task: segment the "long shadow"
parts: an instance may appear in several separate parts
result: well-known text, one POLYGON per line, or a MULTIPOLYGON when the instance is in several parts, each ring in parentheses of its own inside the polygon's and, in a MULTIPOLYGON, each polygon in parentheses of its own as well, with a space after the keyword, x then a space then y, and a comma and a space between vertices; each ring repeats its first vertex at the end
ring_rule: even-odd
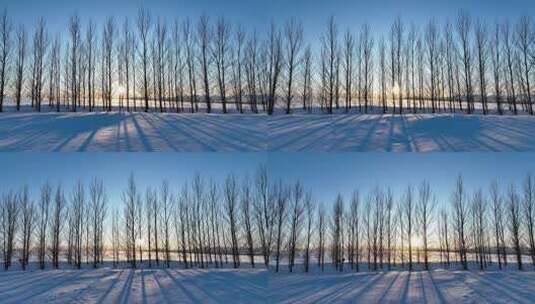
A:
POLYGON ((411 275, 412 275, 412 271, 409 271, 408 273, 406 282, 402 292, 400 302, 403 303, 407 303, 408 294, 409 290, 411 275))
MULTIPOLYGON (((213 116, 209 116, 208 119, 202 119, 202 117, 198 117, 189 115, 185 115, 181 117, 189 119, 194 119, 201 118, 199 123, 206 123, 213 127, 217 127, 223 131, 227 131, 229 132, 224 134, 232 133, 238 137, 236 138, 249 138, 254 141, 265 140, 264 135, 264 137, 259 135, 267 132, 267 116, 261 117, 253 116, 253 117, 237 115, 213 116), (259 130, 256 127, 260 118, 264 123, 263 129, 259 130), (245 122, 237 123, 235 120, 238 119, 245 120, 245 122)), ((172 116, 173 120, 178 116, 172 116)))
MULTIPOLYGON (((183 122, 182 122, 180 118, 176 120, 176 125, 173 125, 166 121, 164 122, 167 124, 174 130, 178 131, 187 138, 193 143, 196 143, 201 146, 203 151, 209 151, 214 152, 215 148, 211 146, 207 143, 203 141, 199 138, 198 137, 193 135, 188 132, 191 128, 191 126, 189 126, 183 122)), ((187 148, 183 150, 188 150, 187 148)))
POLYGON ((145 275, 146 271, 143 270, 141 273, 142 291, 142 303, 146 304, 147 302, 147 295, 146 290, 145 275))
POLYGON ((164 271, 167 275, 173 282, 176 287, 178 287, 187 298, 194 303, 201 303, 201 299, 198 298, 186 288, 183 285, 177 278, 170 273, 168 269, 164 269, 164 271))
POLYGON ((385 116, 383 115, 375 117, 373 124, 369 127, 368 131, 362 140, 357 150, 360 151, 365 151, 372 150, 369 148, 372 137, 376 132, 376 130, 380 120, 385 116))
POLYGON ((145 149, 145 151, 152 151, 154 150, 150 142, 147 138, 143 130, 140 126, 136 117, 138 115, 134 114, 131 117, 133 124, 136 129, 137 134, 139 134, 139 138, 143 145, 145 149))
MULTIPOLYGON (((171 148, 174 151, 178 151, 178 149, 174 143, 170 140, 168 135, 167 132, 162 132, 158 126, 152 121, 152 117, 156 118, 160 120, 165 121, 159 116, 153 116, 149 117, 148 115, 144 115, 143 118, 146 123, 151 126, 152 130, 157 133, 159 138, 166 142, 167 146, 171 148)), ((172 127, 171 130, 173 129, 172 127)))
MULTIPOLYGON (((20 298, 13 299, 15 303, 25 303, 31 299, 38 298, 44 295, 48 292, 60 286, 64 286, 68 282, 75 279, 80 277, 84 273, 81 271, 74 271, 73 274, 68 275, 63 279, 50 284, 45 284, 41 285, 37 291, 32 288, 32 292, 24 297, 20 298)), ((29 286, 23 286, 27 288, 29 286)))
POLYGON ((133 279, 135 275, 135 270, 131 269, 127 271, 129 272, 128 277, 124 284, 119 297, 118 303, 128 303, 128 299, 130 295, 131 289, 133 283, 133 279))
POLYGON ((533 299, 533 294, 527 293, 522 289, 518 288, 511 284, 504 286, 503 282, 497 283, 492 280, 487 278, 484 274, 478 273, 478 276, 470 272, 470 276, 478 278, 482 281, 501 293, 507 296, 516 302, 521 302, 523 301, 530 302, 530 299, 533 299), (514 293, 510 292, 514 290, 514 293))
MULTIPOLYGON (((156 272, 152 272, 152 275, 155 281, 158 286, 158 292, 162 295, 166 302, 167 303, 173 303, 174 301, 164 292, 165 288, 164 287, 159 280, 156 272)), ((146 301, 146 297, 144 297, 145 302, 146 301)))
POLYGON ((290 117, 296 121, 290 123, 290 125, 297 125, 298 132, 294 132, 294 128, 289 128, 287 123, 285 126, 279 126, 280 129, 285 130, 282 132, 277 132, 281 134, 272 134, 272 127, 269 127, 268 136, 269 140, 268 151, 283 150, 299 150, 299 148, 295 148, 296 143, 300 142, 310 142, 310 136, 320 133, 314 138, 321 138, 326 135, 332 134, 333 117, 317 117, 309 118, 305 117, 290 117), (273 142, 272 136, 279 140, 276 146, 273 142), (280 142, 281 137, 286 139, 284 141, 280 142), (306 120, 305 124, 300 122, 306 120), (328 131, 320 132, 323 130, 327 130, 328 131))
MULTIPOLYGON (((9 287, 4 288, 0 288, 0 293, 14 288, 10 286, 17 285, 16 289, 17 288, 23 287, 45 278, 50 278, 51 271, 34 272, 28 272, 20 271, 20 274, 15 278, 8 277, 4 279, 4 277, 0 282, 0 286, 4 286, 2 285, 7 282, 9 287)), ((59 272, 52 272, 52 277, 59 277, 65 274, 59 272)), ((11 274, 8 270, 7 274, 11 274)))
MULTIPOLYGON (((210 128, 209 124, 206 119, 199 120, 198 122, 193 120, 189 117, 181 117, 184 119, 181 121, 177 121, 178 124, 182 124, 185 128, 189 128, 189 130, 192 130, 196 138, 204 138, 209 140, 204 140, 204 145, 208 145, 208 143, 219 142, 224 144, 221 150, 235 150, 239 151, 246 150, 250 150, 250 146, 246 144, 251 141, 247 138, 241 140, 237 138, 229 136, 229 133, 221 132, 214 128, 210 128), (210 130, 219 132, 207 132, 210 130)), ((215 150, 213 143, 209 148, 215 150)))
POLYGON ((104 294, 100 297, 98 303, 103 303, 104 301, 111 292, 117 283, 122 277, 125 270, 121 270, 117 277, 107 289, 104 294))
MULTIPOLYGON (((220 285, 218 286, 226 286, 231 289, 235 289, 240 290, 241 294, 247 294, 253 298, 258 298, 259 296, 258 292, 266 292, 261 287, 254 283, 255 279, 245 280, 238 280, 235 273, 229 273, 221 271, 213 270, 209 272, 201 272, 201 276, 213 280, 215 279, 220 285)), ((202 278, 199 280, 203 280, 202 278)))
POLYGON ((431 271, 428 271, 429 276, 433 287, 436 294, 441 303, 448 303, 443 293, 440 289, 435 280, 431 271))
POLYGON ((396 275, 384 290, 380 297, 379 298, 377 302, 382 303, 385 299, 385 298, 388 294, 394 284, 398 279, 400 276, 401 272, 398 272, 396 275))
POLYGON ((219 299, 215 296, 209 291, 209 288, 203 288, 196 283, 198 282, 195 282, 195 276, 191 277, 187 277, 184 275, 179 271, 177 271, 176 274, 184 278, 184 280, 190 279, 191 281, 191 285, 197 289, 197 290, 205 295, 213 301, 217 303, 218 301, 219 303, 219 299))

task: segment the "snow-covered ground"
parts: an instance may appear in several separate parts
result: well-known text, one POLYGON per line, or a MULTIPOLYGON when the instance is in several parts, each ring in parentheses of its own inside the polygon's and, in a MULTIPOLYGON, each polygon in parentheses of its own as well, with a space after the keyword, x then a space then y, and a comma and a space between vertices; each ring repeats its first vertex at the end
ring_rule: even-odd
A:
POLYGON ((178 269, 174 268, 166 269, 115 269, 108 267, 94 269, 71 270, 48 270, 16 271, 0 272, 0 303, 7 303, 183 303, 266 303, 268 272, 264 269, 178 269))
POLYGON ((439 151, 535 151, 535 117, 521 116, 426 114, 383 115, 379 114, 304 114, 268 116, 264 114, 197 114, 104 112, 92 113, 44 113, 0 113, 0 151, 173 151, 177 152, 234 151, 246 152, 261 151, 369 151, 424 152, 439 151))
POLYGON ((532 303, 535 299, 535 272, 531 271, 520 272, 513 270, 480 272, 473 270, 469 271, 436 269, 431 271, 349 272, 338 273, 333 271, 323 273, 315 272, 306 274, 300 271, 296 273, 275 273, 260 269, 178 269, 173 267, 169 269, 136 269, 103 267, 96 269, 87 268, 82 270, 64 269, 60 270, 0 271, 0 303, 7 303, 532 303))
POLYGON ((269 118, 269 149, 273 151, 314 151, 405 152, 440 152, 495 151, 535 151, 535 117, 523 116, 470 115, 428 114, 381 115, 377 114, 369 115, 280 115, 269 118))
POLYGON ((175 152, 242 151, 262 151, 267 147, 264 115, 214 114, 194 114, 148 113, 141 112, 131 113, 124 112, 64 113, 34 113, 0 113, 0 151, 22 151, 65 152, 88 151, 108 152, 169 151, 175 152))
POLYGON ((282 273, 270 275, 268 289, 270 301, 274 303, 535 303, 535 272, 501 271, 491 271, 485 272, 453 270, 434 270, 429 272, 423 271, 410 272, 406 271, 345 273, 315 273, 311 274, 297 273, 282 273))

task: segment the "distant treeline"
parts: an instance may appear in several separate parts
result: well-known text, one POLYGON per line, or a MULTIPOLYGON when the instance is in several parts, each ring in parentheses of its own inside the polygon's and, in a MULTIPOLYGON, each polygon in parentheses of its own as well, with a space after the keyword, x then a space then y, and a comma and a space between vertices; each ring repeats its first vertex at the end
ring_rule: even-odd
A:
POLYGON ((126 263, 132 267, 169 266, 178 263, 183 267, 223 267, 229 264, 236 268, 244 264, 254 268, 261 258, 260 266, 278 271, 283 267, 291 272, 297 269, 307 271, 314 267, 323 270, 327 261, 340 271, 346 270, 359 271, 364 264, 368 270, 400 268, 411 270, 417 265, 427 270, 430 264, 468 269, 471 264, 482 270, 495 263, 501 269, 512 263, 514 268, 523 269, 525 263, 535 264, 535 180, 528 174, 519 190, 512 184, 502 192, 495 181, 490 184, 488 191, 466 189, 462 177, 458 177, 449 200, 438 202, 429 183, 424 181, 417 188, 409 184, 403 193, 395 193, 389 188, 379 186, 364 194, 356 190, 348 201, 338 195, 329 207, 317 202, 300 182, 288 183, 271 180, 266 167, 260 166, 252 179, 228 175, 224 181, 216 182, 197 175, 175 190, 166 180, 158 187, 138 188, 133 175, 129 177, 119 202, 109 202, 105 184, 97 178, 86 185, 79 181, 67 194, 60 186, 43 185, 38 196, 32 198, 27 186, 18 191, 4 191, 0 206, 0 235, 4 269, 10 269, 13 260, 18 259, 25 270, 31 260, 36 260, 40 268, 59 267, 59 261, 66 261, 78 269, 85 263, 97 267, 106 261, 116 266, 126 263))
POLYGON ((73 14, 66 24, 66 34, 50 33, 44 19, 38 20, 35 27, 29 29, 22 24, 14 25, 6 9, 0 17, 0 112, 8 99, 18 111, 25 100, 35 111, 43 111, 43 104, 50 111, 109 111, 113 110, 177 112, 266 112, 271 115, 277 109, 289 113, 297 109, 308 111, 318 108, 327 113, 338 111, 393 113, 430 112, 526 113, 533 114, 533 85, 535 70, 535 26, 531 17, 523 17, 512 24, 508 21, 488 23, 484 20, 473 20, 466 12, 461 12, 453 23, 439 24, 432 19, 425 25, 406 24, 399 18, 394 21, 388 33, 378 34, 366 23, 356 33, 349 30, 342 32, 331 16, 316 45, 304 41, 302 24, 293 18, 282 25, 272 24, 266 33, 259 33, 231 23, 223 17, 213 20, 204 15, 194 21, 187 18, 170 22, 155 17, 146 9, 141 8, 136 18, 119 20, 110 16, 102 26, 73 14))

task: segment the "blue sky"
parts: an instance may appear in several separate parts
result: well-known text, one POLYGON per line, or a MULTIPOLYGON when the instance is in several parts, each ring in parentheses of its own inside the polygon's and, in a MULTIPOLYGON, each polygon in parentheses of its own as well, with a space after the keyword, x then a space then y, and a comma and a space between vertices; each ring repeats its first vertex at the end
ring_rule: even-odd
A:
POLYGON ((496 178, 503 190, 512 182, 520 185, 527 172, 535 173, 535 153, 331 153, 68 153, 0 153, 0 192, 26 184, 30 186, 33 196, 37 198, 39 186, 48 180, 55 185, 60 182, 66 190, 70 191, 78 178, 87 183, 95 176, 104 179, 110 200, 114 205, 120 202, 120 193, 125 187, 128 175, 133 172, 142 190, 148 185, 158 186, 164 178, 170 181, 176 191, 186 179, 190 179, 197 173, 221 182, 229 172, 241 177, 248 174, 251 178, 260 163, 268 166, 273 179, 282 179, 287 182, 302 181, 305 188, 312 190, 315 200, 330 205, 338 192, 348 199, 355 188, 359 188, 364 193, 379 185, 390 186, 398 199, 408 184, 418 185, 425 179, 430 183, 439 201, 447 204, 457 176, 461 173, 469 190, 474 191, 481 187, 486 192, 491 181, 496 178))
POLYGON ((475 17, 483 17, 490 22, 503 18, 515 18, 521 15, 535 12, 535 1, 529 0, 449 0, 445 1, 433 0, 408 0, 404 1, 388 0, 365 1, 359 0, 278 0, 264 1, 252 0, 248 1, 240 0, 154 0, 150 1, 134 0, 94 0, 90 1, 74 0, 2 0, 0 6, 8 9, 10 15, 15 22, 32 25, 38 17, 44 17, 53 31, 66 29, 68 18, 75 11, 86 21, 91 18, 99 22, 111 14, 120 20, 125 16, 135 17, 138 7, 143 6, 150 8, 153 14, 171 20, 175 18, 196 17, 203 13, 213 17, 224 16, 250 30, 254 28, 261 30, 273 20, 280 24, 289 18, 294 17, 303 22, 306 38, 313 39, 322 31, 329 16, 334 15, 342 30, 348 27, 354 30, 367 21, 375 32, 383 32, 397 15, 401 16, 408 23, 424 24, 431 16, 440 21, 446 18, 454 18, 460 9, 468 11, 475 17))

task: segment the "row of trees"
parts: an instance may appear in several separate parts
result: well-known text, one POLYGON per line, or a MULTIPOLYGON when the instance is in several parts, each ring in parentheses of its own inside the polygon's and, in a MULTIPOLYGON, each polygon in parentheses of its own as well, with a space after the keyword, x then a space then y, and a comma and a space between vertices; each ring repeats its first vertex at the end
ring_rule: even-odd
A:
POLYGON ((355 33, 348 29, 341 37, 334 18, 330 18, 317 46, 305 41, 301 23, 293 19, 280 26, 272 24, 263 35, 232 24, 222 16, 213 22, 204 14, 195 23, 187 19, 170 23, 152 16, 148 10, 141 8, 136 19, 117 20, 110 16, 100 28, 92 21, 82 22, 77 14, 71 17, 65 33, 50 34, 44 19, 40 19, 30 32, 23 24, 14 27, 5 10, 0 17, 0 112, 5 100, 12 100, 18 111, 25 100, 30 99, 32 107, 39 111, 43 102, 56 111, 101 110, 124 109, 128 111, 148 110, 176 112, 203 110, 210 113, 216 103, 222 112, 264 111, 271 115, 278 107, 288 113, 299 108, 310 111, 317 107, 329 113, 339 109, 349 111, 356 108, 360 112, 377 111, 385 113, 459 111, 503 114, 525 112, 533 115, 533 84, 535 59, 535 26, 531 17, 522 17, 513 24, 507 21, 491 24, 481 20, 473 20, 467 13, 461 12, 454 23, 439 24, 432 19, 424 26, 407 25, 398 17, 392 24, 389 33, 375 33, 366 23, 355 33))
POLYGON ((142 192, 131 175, 118 203, 109 204, 103 181, 95 179, 87 186, 78 181, 67 196, 61 186, 53 187, 47 183, 41 187, 39 198, 32 200, 28 188, 4 193, 0 207, 0 227, 2 258, 6 271, 17 257, 23 270, 34 256, 40 268, 45 269, 47 262, 57 269, 63 260, 79 269, 84 262, 95 267, 107 260, 115 266, 124 262, 135 268, 142 264, 146 267, 159 266, 170 267, 173 261, 187 267, 222 267, 230 263, 236 269, 242 264, 270 266, 278 272, 284 264, 291 273, 297 268, 308 271, 313 264, 323 270, 328 262, 338 271, 346 269, 358 271, 366 264, 368 270, 400 268, 413 270, 416 264, 427 271, 431 264, 466 269, 473 263, 482 271, 495 262, 501 270, 512 262, 521 270, 527 259, 535 266, 535 181, 530 174, 524 179, 520 193, 513 184, 505 191, 500 191, 497 182, 492 182, 487 192, 480 189, 468 194, 461 176, 457 180, 448 202, 438 202, 429 183, 423 181, 417 188, 410 185, 398 196, 389 188, 376 187, 364 195, 355 190, 348 202, 339 194, 329 208, 315 202, 310 192, 306 192, 300 182, 289 184, 270 180, 266 167, 260 166, 252 180, 246 177, 239 181, 231 174, 220 184, 197 175, 175 192, 166 180, 157 188, 148 187, 142 192))

